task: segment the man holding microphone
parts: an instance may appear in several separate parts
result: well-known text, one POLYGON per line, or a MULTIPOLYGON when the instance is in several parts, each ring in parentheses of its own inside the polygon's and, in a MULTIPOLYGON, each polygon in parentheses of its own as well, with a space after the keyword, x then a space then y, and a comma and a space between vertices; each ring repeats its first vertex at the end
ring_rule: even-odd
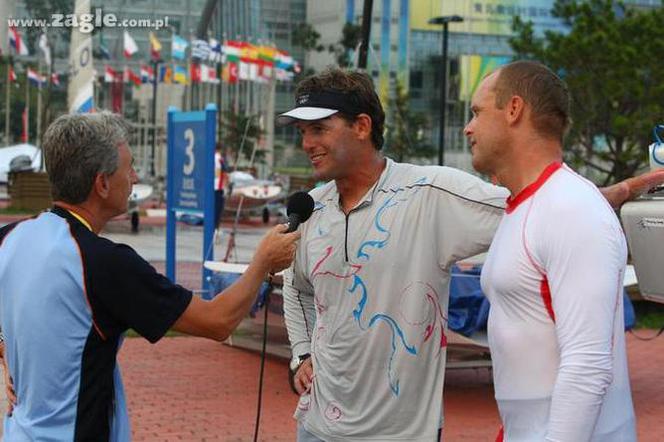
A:
POLYGON ((179 332, 223 341, 249 311, 261 284, 269 274, 287 267, 293 259, 298 233, 286 233, 286 226, 276 226, 263 238, 248 269, 239 280, 212 301, 204 301, 160 274, 131 248, 97 236, 109 219, 125 212, 132 187, 137 180, 129 145, 130 126, 119 116, 107 112, 64 115, 55 120, 44 135, 43 150, 54 202, 52 209, 33 218, 0 228, 0 324, 5 340, 4 353, 16 396, 12 413, 4 419, 4 438, 13 441, 44 440, 85 440, 130 441, 129 421, 116 356, 125 333, 130 327, 154 344, 171 328, 179 332))

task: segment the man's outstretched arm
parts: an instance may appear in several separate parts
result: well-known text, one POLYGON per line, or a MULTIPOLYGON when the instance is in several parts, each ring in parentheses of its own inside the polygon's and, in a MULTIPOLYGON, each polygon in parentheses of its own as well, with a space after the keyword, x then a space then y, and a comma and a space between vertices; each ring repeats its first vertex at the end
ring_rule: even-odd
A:
POLYGON ((622 181, 610 186, 604 187, 599 189, 609 202, 613 208, 618 208, 626 202, 634 199, 645 193, 651 189, 664 184, 664 169, 657 170, 648 172, 622 181))

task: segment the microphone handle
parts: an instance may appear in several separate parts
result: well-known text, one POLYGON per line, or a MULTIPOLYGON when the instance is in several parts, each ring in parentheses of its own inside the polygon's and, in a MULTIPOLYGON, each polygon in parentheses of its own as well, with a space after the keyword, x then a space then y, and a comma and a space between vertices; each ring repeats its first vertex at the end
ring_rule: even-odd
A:
POLYGON ((295 213, 291 213, 288 217, 288 228, 287 233, 295 232, 298 228, 300 223, 300 218, 299 214, 295 213))

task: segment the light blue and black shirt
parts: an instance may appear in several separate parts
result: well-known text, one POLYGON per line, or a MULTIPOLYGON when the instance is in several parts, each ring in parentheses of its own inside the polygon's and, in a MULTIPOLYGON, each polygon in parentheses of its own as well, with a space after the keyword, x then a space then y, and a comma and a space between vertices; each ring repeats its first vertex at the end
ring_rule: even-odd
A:
POLYGON ((11 441, 46 440, 125 441, 130 439, 129 423, 121 380, 116 358, 125 331, 131 328, 153 343, 160 339, 186 309, 192 297, 191 291, 170 282, 130 247, 99 237, 68 211, 57 206, 36 217, 0 228, 0 325, 5 336, 5 353, 18 400, 13 413, 4 419, 4 438, 11 441))

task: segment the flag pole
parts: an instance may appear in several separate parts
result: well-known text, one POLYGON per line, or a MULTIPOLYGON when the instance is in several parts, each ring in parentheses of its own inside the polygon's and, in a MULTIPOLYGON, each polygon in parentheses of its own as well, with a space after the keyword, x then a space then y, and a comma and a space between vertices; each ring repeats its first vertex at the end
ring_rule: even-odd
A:
POLYGON ((25 109, 26 116, 25 121, 25 132, 26 138, 24 142, 29 143, 30 138, 29 137, 29 133, 30 127, 29 129, 30 119, 30 105, 29 107, 30 102, 29 83, 30 83, 29 76, 29 66, 26 70, 26 94, 25 98, 26 102, 25 109))
POLYGON ((10 119, 9 120, 10 110, 10 105, 11 83, 11 73, 12 67, 11 58, 9 55, 7 58, 7 80, 6 84, 7 86, 6 90, 5 103, 5 141, 8 146, 10 142, 10 129, 9 125, 10 119))
POLYGON ((37 109, 36 135, 36 144, 41 146, 40 139, 41 130, 42 106, 42 73, 41 75, 42 70, 42 66, 41 59, 39 59, 38 64, 38 86, 37 109))
POLYGON ((156 123, 157 103, 157 93, 158 83, 159 67, 160 59, 152 59, 153 73, 152 84, 153 88, 151 121, 152 131, 151 149, 150 172, 153 178, 156 176, 155 165, 156 137, 157 135, 156 123))

